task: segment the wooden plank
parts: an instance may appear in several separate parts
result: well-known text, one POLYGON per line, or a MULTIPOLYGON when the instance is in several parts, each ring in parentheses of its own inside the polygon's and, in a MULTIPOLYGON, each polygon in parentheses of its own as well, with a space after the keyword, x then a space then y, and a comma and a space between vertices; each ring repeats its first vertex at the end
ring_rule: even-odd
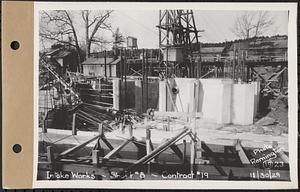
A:
POLYGON ((209 147, 202 141, 201 146, 202 144, 202 148, 208 155, 208 157, 210 161, 215 167, 222 176, 226 176, 227 175, 225 171, 223 170, 221 166, 218 166, 222 163, 221 162, 214 154, 213 151, 211 151, 209 147))
POLYGON ((124 171, 130 170, 137 166, 138 165, 147 163, 157 156, 158 155, 167 149, 172 145, 176 143, 177 141, 181 139, 187 135, 191 132, 190 129, 186 128, 181 132, 170 139, 164 143, 162 144, 151 152, 151 153, 136 161, 133 165, 129 167, 125 170, 124 171))
MULTIPOLYGON (((150 145, 151 141, 151 129, 147 128, 146 131, 146 155, 149 155, 150 154, 152 150, 150 145)), ((148 162, 147 171, 147 173, 150 173, 151 171, 151 165, 150 163, 152 162, 148 162)), ((146 120, 147 122, 147 119, 146 120)))
POLYGON ((54 154, 53 153, 52 146, 47 146, 47 161, 50 163, 52 163, 54 159, 54 154))
POLYGON ((183 160, 183 154, 180 149, 179 149, 177 145, 173 144, 175 145, 171 145, 170 147, 178 157, 182 160, 183 160))
POLYGON ((132 136, 130 139, 125 140, 122 144, 115 148, 107 154, 104 158, 105 159, 109 159, 114 155, 117 153, 127 145, 133 138, 132 136))
POLYGON ((99 122, 97 121, 95 121, 91 119, 80 113, 77 113, 78 117, 81 118, 86 121, 95 125, 98 125, 99 122))
POLYGON ((92 161, 93 165, 98 166, 99 164, 99 150, 93 150, 92 153, 92 161))
POLYGON ((186 147, 186 141, 184 138, 183 143, 183 158, 182 163, 185 164, 187 160, 186 147))
POLYGON ((101 136, 102 136, 104 132, 103 131, 103 123, 99 123, 98 126, 98 131, 101 136))
POLYGON ((86 106, 82 109, 87 111, 92 114, 93 114, 102 118, 106 118, 104 119, 107 120, 113 119, 112 115, 110 115, 106 114, 108 110, 103 111, 103 110, 100 112, 95 110, 95 107, 86 106))
POLYGON ((239 158, 243 165, 246 166, 244 165, 249 165, 251 164, 241 144, 241 140, 236 140, 235 147, 235 148, 238 153, 239 158))
POLYGON ((77 135, 76 124, 76 113, 73 114, 72 125, 72 135, 77 135))
POLYGON ((59 154, 58 158, 65 156, 78 150, 84 147, 88 144, 92 142, 100 137, 100 135, 98 135, 85 142, 69 149, 59 154))
POLYGON ((44 117, 43 116, 42 125, 42 133, 47 133, 47 128, 46 123, 47 111, 44 117))
POLYGON ((280 158, 285 162, 283 163, 289 164, 289 157, 283 152, 285 151, 282 151, 278 145, 278 142, 274 141, 272 144, 273 149, 279 152, 277 152, 277 153, 280 158))
POLYGON ((89 117, 87 118, 91 119, 96 122, 100 120, 99 119, 88 113, 82 110, 79 110, 78 113, 80 113, 86 117, 89 117))
MULTIPOLYGON (((233 146, 234 141, 237 139, 242 139, 244 148, 263 148, 264 145, 272 145, 272 141, 277 140, 279 146, 284 152, 288 152, 287 137, 286 133, 279 136, 273 136, 262 134, 258 134, 247 132, 242 133, 238 133, 234 135, 229 131, 223 130, 207 129, 201 128, 197 130, 197 134, 201 137, 201 141, 204 141, 208 145, 217 145, 223 148, 225 146, 233 146)), ((48 128, 47 136, 52 140, 56 140, 61 138, 65 136, 69 136, 71 134, 71 130, 64 130, 48 128)), ((77 137, 82 138, 83 141, 93 137, 95 133, 86 131, 81 131, 77 133, 77 137)), ((157 130, 157 136, 162 139, 165 135, 165 131, 161 130, 157 130)), ((136 135, 145 135, 145 130, 139 129, 135 129, 136 135)), ((118 138, 113 134, 107 133, 106 137, 109 139, 114 139, 121 140, 118 138)), ((76 145, 76 141, 72 140, 70 142, 68 138, 66 141, 76 145)), ((39 132, 41 133, 42 129, 40 127, 39 132)), ((42 134, 39 135, 40 138, 42 138, 42 134)), ((154 144, 160 144, 155 142, 154 144)))
POLYGON ((83 105, 84 105, 97 108, 101 110, 102 110, 106 111, 110 109, 109 107, 105 107, 101 106, 88 103, 83 103, 83 105))
MULTIPOLYGON (((114 148, 109 142, 106 138, 106 136, 105 138, 103 134, 101 138, 101 139, 106 145, 110 150, 114 150, 114 148)), ((120 158, 122 157, 118 154, 115 155, 119 158, 120 158)))
POLYGON ((199 112, 194 113, 180 112, 169 112, 155 111, 154 113, 154 117, 170 117, 174 118, 187 117, 194 117, 201 118, 203 115, 203 113, 199 112))

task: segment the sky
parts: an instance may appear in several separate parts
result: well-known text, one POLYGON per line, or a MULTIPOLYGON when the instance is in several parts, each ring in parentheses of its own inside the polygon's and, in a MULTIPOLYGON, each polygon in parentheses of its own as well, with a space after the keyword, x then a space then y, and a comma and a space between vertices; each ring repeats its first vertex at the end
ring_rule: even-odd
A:
MULTIPOLYGON (((110 18, 113 30, 119 27, 120 31, 124 37, 131 36, 138 38, 138 48, 158 48, 159 40, 157 24, 158 25, 159 12, 156 10, 114 10, 110 18)), ((228 41, 238 39, 238 38, 232 31, 235 19, 243 11, 224 11, 220 10, 214 11, 194 10, 194 17, 197 29, 200 30, 205 30, 200 35, 199 41, 206 43, 208 42, 213 43, 228 41)), ((287 35, 288 23, 288 11, 270 11, 270 15, 274 21, 274 25, 263 36, 282 35, 287 35)), ((75 24, 81 39, 84 39, 84 34, 85 36, 83 25, 81 22, 82 18, 79 16, 74 16, 75 24)), ((103 31, 99 31, 99 35, 109 39, 113 38, 111 32, 103 31)))
MULTIPOLYGON (((114 21, 113 25, 119 26, 120 30, 125 35, 137 37, 138 41, 138 46, 144 48, 157 48, 159 40, 158 37, 158 30, 156 26, 158 25, 158 18, 159 16, 158 11, 123 11, 115 11, 112 20, 114 21)), ((194 10, 194 17, 197 29, 205 31, 201 33, 200 42, 209 42, 213 43, 234 40, 238 38, 232 31, 234 24, 235 18, 243 11, 200 11, 194 10)), ((274 18, 274 26, 270 30, 266 32, 265 36, 269 36, 278 34, 283 35, 287 35, 288 24, 288 15, 286 11, 271 11, 270 16, 274 18)))

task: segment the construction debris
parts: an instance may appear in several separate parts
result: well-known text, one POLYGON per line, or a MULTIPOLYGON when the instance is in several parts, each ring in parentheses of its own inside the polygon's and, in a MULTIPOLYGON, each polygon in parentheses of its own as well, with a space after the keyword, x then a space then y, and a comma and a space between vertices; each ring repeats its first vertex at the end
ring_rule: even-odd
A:
POLYGON ((272 100, 270 100, 270 110, 271 110, 267 115, 267 117, 273 118, 281 125, 288 126, 288 97, 284 96, 280 96, 272 100))
MULTIPOLYGON (((126 175, 147 170, 149 174, 158 167, 166 168, 175 165, 185 171, 191 172, 199 170, 210 172, 212 167, 217 177, 221 179, 251 180, 250 173, 258 168, 253 166, 250 157, 255 159, 252 151, 274 142, 273 138, 286 148, 288 127, 287 72, 287 37, 254 38, 219 44, 200 44, 198 37, 202 31, 196 27, 192 10, 160 10, 158 27, 159 35, 159 49, 138 49, 137 45, 131 48, 114 45, 111 51, 105 50, 98 53, 89 53, 83 62, 79 61, 78 66, 82 65, 83 69, 82 73, 77 73, 77 68, 69 69, 73 62, 69 64, 55 60, 54 52, 46 54, 40 58, 40 98, 39 109, 40 141, 39 167, 42 171, 59 169, 65 171, 91 172, 103 180, 108 171, 108 179, 127 179, 126 175), (254 117, 262 111, 260 107, 268 110, 253 124, 254 117), (112 169, 118 170, 113 173, 112 169)), ((288 180, 289 176, 283 177, 290 167, 284 164, 278 171, 283 171, 282 178, 288 180)), ((66 55, 73 55, 62 45, 56 53, 62 52, 66 55)), ((281 156, 288 165, 288 160, 282 151, 281 156)), ((160 169, 156 174, 164 175, 160 169)))
POLYGON ((276 120, 272 118, 265 116, 267 117, 264 117, 259 120, 255 123, 257 126, 262 126, 275 125, 276 124, 276 120))

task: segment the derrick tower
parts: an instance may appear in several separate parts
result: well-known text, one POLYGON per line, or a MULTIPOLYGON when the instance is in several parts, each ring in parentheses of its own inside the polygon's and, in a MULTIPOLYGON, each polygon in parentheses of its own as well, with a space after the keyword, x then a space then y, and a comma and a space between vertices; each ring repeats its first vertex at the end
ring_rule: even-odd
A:
POLYGON ((178 76, 197 77, 199 73, 200 67, 199 65, 195 64, 195 55, 200 55, 200 44, 198 39, 199 33, 204 31, 197 30, 195 23, 193 12, 192 10, 159 10, 159 25, 157 26, 159 30, 159 46, 163 53, 163 62, 166 67, 166 74, 169 76, 175 73, 178 76))

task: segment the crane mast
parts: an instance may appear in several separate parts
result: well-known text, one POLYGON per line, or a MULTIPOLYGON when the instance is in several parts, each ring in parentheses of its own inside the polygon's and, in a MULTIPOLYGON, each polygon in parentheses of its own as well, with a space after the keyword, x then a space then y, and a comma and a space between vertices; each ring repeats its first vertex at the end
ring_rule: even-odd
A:
POLYGON ((192 10, 159 10, 159 25, 157 26, 159 30, 159 46, 162 51, 164 56, 162 61, 166 67, 166 73, 168 77, 174 74, 177 76, 198 77, 199 72, 200 68, 195 62, 195 55, 199 56, 200 50, 199 33, 204 31, 197 30, 195 23, 194 15, 192 10))

